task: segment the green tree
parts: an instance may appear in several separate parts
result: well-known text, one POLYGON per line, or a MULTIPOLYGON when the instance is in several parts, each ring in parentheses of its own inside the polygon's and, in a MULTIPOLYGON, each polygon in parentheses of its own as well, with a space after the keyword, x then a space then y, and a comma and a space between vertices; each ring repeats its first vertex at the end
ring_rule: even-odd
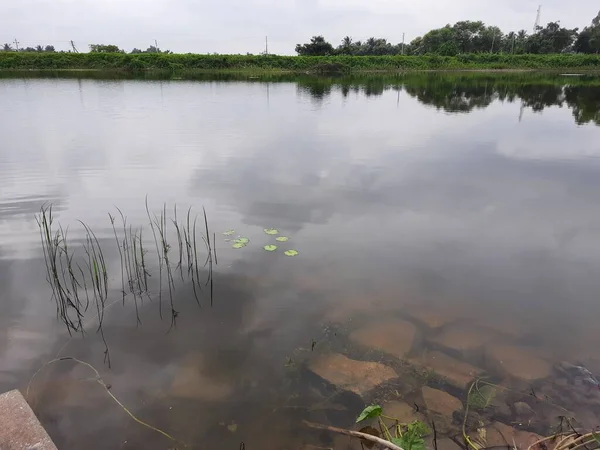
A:
POLYGON ((334 49, 332 45, 325 40, 323 36, 315 36, 311 38, 311 42, 306 44, 297 44, 295 51, 301 56, 323 56, 330 55, 334 54, 334 49))
POLYGON ((347 36, 342 39, 342 42, 340 46, 336 49, 336 53, 343 55, 351 55, 353 54, 353 50, 354 48, 352 38, 348 36, 347 36))
POLYGON ((597 16, 592 20, 592 24, 584 29, 579 35, 573 46, 574 51, 580 53, 600 53, 600 11, 597 16))
POLYGON ((10 44, 6 43, 5 43, 3 47, 3 51, 8 52, 13 50, 10 44))
POLYGON ((44 50, 46 52, 55 52, 55 50, 54 46, 50 45, 47 45, 44 50))
POLYGON ((561 53, 571 50, 577 36, 578 29, 568 29, 560 26, 559 22, 550 22, 544 27, 538 27, 536 33, 529 37, 526 44, 526 51, 529 53, 538 53, 542 54, 555 53, 561 53))
POLYGON ((90 44, 89 46, 90 48, 90 52, 95 53, 125 53, 124 50, 119 49, 119 47, 115 45, 94 44, 90 44))

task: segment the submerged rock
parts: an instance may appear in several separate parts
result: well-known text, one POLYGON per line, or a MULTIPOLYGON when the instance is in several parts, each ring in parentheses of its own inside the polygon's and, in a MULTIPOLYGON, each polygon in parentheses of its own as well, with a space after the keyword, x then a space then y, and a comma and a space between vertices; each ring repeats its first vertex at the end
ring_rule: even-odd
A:
POLYGON ((424 354, 417 358, 411 359, 410 362, 421 368, 435 371, 439 375, 443 377, 452 385, 463 390, 475 377, 483 372, 482 370, 437 351, 431 351, 424 354))
POLYGON ((332 384, 341 389, 350 391, 361 396, 381 384, 387 381, 398 377, 397 373, 391 368, 385 365, 379 363, 353 360, 341 354, 334 353, 320 356, 311 361, 308 368, 317 375, 332 384))
POLYGON ((472 326, 471 325, 462 323, 463 324, 456 324, 444 329, 440 334, 430 339, 432 343, 441 348, 461 354, 468 354, 482 350, 484 346, 496 338, 496 334, 489 330, 472 326))
POLYGON ((510 426, 500 422, 495 422, 487 426, 482 430, 477 432, 469 433, 472 439, 475 439, 485 447, 506 447, 513 448, 515 445, 517 449, 526 450, 531 445, 543 438, 534 433, 516 429, 510 426))
POLYGON ((455 321, 460 317, 458 313, 449 309, 442 309, 436 306, 427 308, 422 306, 420 306, 414 309, 409 309, 408 315, 413 318, 418 322, 432 329, 436 329, 455 321))
POLYGON ((493 368, 504 372, 511 376, 525 380, 534 380, 548 377, 551 372, 551 365, 547 362, 536 355, 533 351, 515 346, 503 345, 494 345, 487 348, 485 354, 486 359, 493 368))
POLYGON ((463 407, 462 403, 460 400, 444 391, 443 391, 426 386, 422 388, 422 393, 425 404, 429 412, 433 412, 447 416, 451 416, 456 411, 461 411, 463 407))
POLYGON ((353 332, 349 336, 352 341, 360 345, 387 353, 402 359, 412 348, 416 333, 416 327, 412 323, 398 319, 388 319, 380 322, 375 322, 353 332))
MULTIPOLYGON (((391 401, 383 405, 383 413, 387 416, 396 419, 401 423, 409 423, 413 422, 417 420, 421 421, 425 421, 425 416, 421 413, 416 411, 414 407, 404 402, 400 401, 391 401)), ((386 422, 389 422, 388 425, 391 425, 391 421, 386 419, 386 422)))
POLYGON ((460 400, 443 391, 426 386, 422 388, 422 393, 425 405, 428 411, 428 415, 430 420, 435 422, 437 431, 442 434, 449 434, 458 430, 458 426, 454 419, 454 412, 462 411, 463 406, 460 400))
POLYGON ((234 386, 222 378, 209 373, 204 366, 201 355, 194 355, 183 360, 176 373, 171 384, 170 395, 181 398, 211 401, 217 401, 222 400, 230 396, 234 390, 234 386))

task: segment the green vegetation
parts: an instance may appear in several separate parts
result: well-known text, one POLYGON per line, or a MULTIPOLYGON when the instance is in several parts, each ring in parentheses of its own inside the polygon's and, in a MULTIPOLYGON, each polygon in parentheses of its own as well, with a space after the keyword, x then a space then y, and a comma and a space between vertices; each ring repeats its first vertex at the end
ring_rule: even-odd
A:
POLYGON ((0 52, 0 70, 113 70, 127 72, 139 72, 151 70, 166 70, 183 75, 188 71, 262 71, 332 73, 380 71, 429 70, 506 69, 581 69, 600 70, 600 55, 583 54, 541 55, 519 55, 490 53, 470 54, 462 54, 455 56, 426 55, 420 56, 325 56, 315 57, 295 56, 211 55, 150 53, 136 54, 110 53, 51 53, 0 52))
POLYGON ((497 26, 488 26, 480 21, 460 21, 452 25, 448 24, 442 28, 432 30, 421 37, 417 37, 409 43, 391 44, 386 39, 372 37, 364 41, 354 41, 350 36, 346 36, 337 49, 322 36, 314 36, 309 43, 296 45, 296 52, 302 56, 350 55, 359 56, 408 55, 422 55, 433 54, 445 56, 454 56, 475 53, 502 54, 525 54, 600 53, 600 11, 590 25, 578 34, 578 28, 572 29, 561 27, 559 21, 549 23, 544 27, 538 26, 533 34, 529 35, 526 30, 514 31, 505 34, 497 26))

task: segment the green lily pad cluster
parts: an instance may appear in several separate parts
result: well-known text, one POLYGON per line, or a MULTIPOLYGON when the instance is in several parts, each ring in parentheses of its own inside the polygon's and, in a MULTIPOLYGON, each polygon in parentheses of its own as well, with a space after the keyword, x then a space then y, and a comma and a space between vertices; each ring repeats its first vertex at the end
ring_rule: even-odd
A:
MULTIPOLYGON (((275 236, 279 234, 279 230, 272 228, 264 229, 265 234, 271 236, 275 236)), ((279 246, 272 244, 268 244, 264 246, 264 250, 269 252, 273 252, 277 250, 279 246)), ((289 241, 289 237, 283 236, 278 236, 274 239, 278 242, 284 243, 289 241)), ((299 254, 297 250, 287 250, 283 253, 287 256, 296 256, 299 254)))
MULTIPOLYGON (((250 242, 249 238, 245 237, 239 237, 236 239, 226 239, 226 242, 232 242, 232 248, 236 249, 240 249, 246 247, 250 242)), ((275 238, 276 241, 282 243, 288 242, 291 238, 284 236, 277 236, 279 234, 279 230, 272 228, 265 228, 264 231, 266 235, 272 236, 276 236, 275 238)), ((274 244, 268 244, 263 247, 265 251, 270 252, 275 252, 278 248, 278 246, 274 244)), ((298 250, 291 249, 284 251, 284 255, 291 257, 296 256, 299 254, 298 250)), ((223 236, 230 237, 235 234, 235 230, 231 229, 223 232, 223 236)))

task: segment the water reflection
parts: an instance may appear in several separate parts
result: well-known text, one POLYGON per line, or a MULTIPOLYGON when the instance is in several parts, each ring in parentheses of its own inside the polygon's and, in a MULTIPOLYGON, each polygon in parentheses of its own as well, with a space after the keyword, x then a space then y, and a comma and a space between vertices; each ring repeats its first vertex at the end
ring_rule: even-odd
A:
MULTIPOLYGON (((216 79, 198 75, 198 80, 110 80, 83 79, 0 80, 8 101, 0 106, 0 130, 7 143, 0 148, 0 305, 0 388, 24 387, 34 371, 58 353, 75 355, 94 364, 125 403, 149 421, 196 445, 236 448, 243 439, 249 448, 299 448, 306 442, 320 447, 332 444, 300 427, 304 418, 348 426, 365 399, 332 397, 331 387, 309 372, 314 358, 337 352, 359 360, 382 361, 399 371, 402 399, 423 406, 420 380, 395 359, 351 341, 352 331, 391 318, 410 321, 418 330, 406 359, 425 362, 429 351, 444 352, 518 388, 529 384, 502 373, 482 356, 484 339, 460 330, 477 330, 538 359, 545 375, 557 361, 579 362, 600 373, 597 326, 600 256, 600 178, 597 126, 576 127, 577 123, 598 124, 598 79, 530 76, 400 75, 392 77, 330 78, 276 76, 255 80, 229 74, 216 79), (179 322, 169 333, 169 320, 160 321, 156 295, 140 304, 142 325, 137 325, 130 295, 123 306, 119 270, 111 270, 111 306, 104 325, 114 366, 110 372, 103 364, 103 345, 92 324, 85 338, 66 341, 49 297, 33 213, 49 200, 76 245, 86 236, 76 220, 83 219, 97 233, 110 267, 120 267, 108 213, 120 206, 133 228, 149 224, 143 202, 147 194, 153 212, 164 203, 206 208, 217 242, 215 308, 197 307, 190 284, 178 279, 174 290, 179 322), (301 253, 296 259, 262 250, 269 238, 262 229, 276 226, 301 253), (250 239, 250 246, 234 251, 221 233, 229 228, 250 239), (520 109, 536 111, 518 123, 520 109), (565 323, 578 325, 563 334, 565 323), (464 338, 469 352, 460 350, 464 338)), ((35 384, 36 411, 64 448, 161 448, 168 444, 126 419, 105 396, 89 388, 90 374, 70 365, 53 367, 35 384)), ((542 412, 532 428, 542 433, 554 417, 542 412)), ((560 398, 564 392, 541 381, 534 386, 560 398)), ((436 384, 459 398, 465 391, 441 382, 436 384)), ((515 419, 505 411, 502 421, 515 419)))

